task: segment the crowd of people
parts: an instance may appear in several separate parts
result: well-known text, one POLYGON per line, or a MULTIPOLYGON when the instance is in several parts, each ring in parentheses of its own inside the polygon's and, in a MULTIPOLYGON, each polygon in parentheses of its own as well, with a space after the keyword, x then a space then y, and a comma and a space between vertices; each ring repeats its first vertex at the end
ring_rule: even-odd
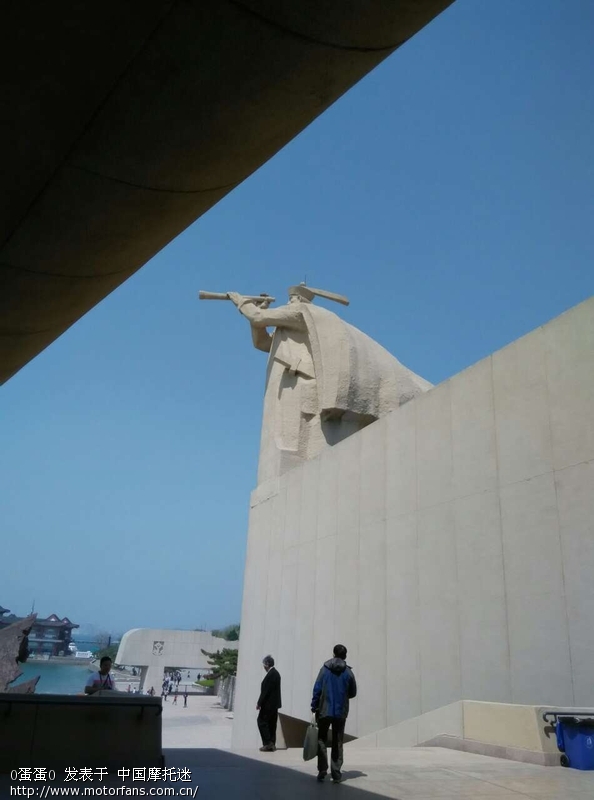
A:
MULTIPOLYGON (((164 702, 168 701, 168 696, 173 695, 173 705, 177 705, 180 691, 180 685, 182 678, 182 672, 179 670, 173 670, 165 673, 162 688, 161 696, 164 702)), ((184 684, 182 696, 184 701, 184 708, 187 708, 188 694, 187 684, 184 684)), ((190 679, 190 673, 188 670, 187 675, 187 679, 190 679)), ((200 673, 198 673, 198 680, 201 678, 200 673)))
MULTIPOLYGON (((117 691, 114 678, 111 673, 112 661, 108 656, 102 656, 98 671, 90 674, 84 688, 85 694, 91 695, 103 690, 117 691)), ((161 695, 163 700, 167 701, 169 695, 173 695, 173 705, 177 705, 178 697, 182 675, 182 670, 172 670, 165 673, 161 695)), ((127 693, 144 695, 144 689, 138 684, 133 687, 131 683, 127 685, 127 693)), ((183 688, 182 696, 184 700, 184 707, 187 707, 188 695, 187 683, 183 688)), ((152 685, 145 693, 149 696, 155 696, 155 689, 152 685)), ((190 674, 188 670, 186 679, 190 679, 190 674)), ((201 677, 199 672, 197 677, 199 681, 201 677)))

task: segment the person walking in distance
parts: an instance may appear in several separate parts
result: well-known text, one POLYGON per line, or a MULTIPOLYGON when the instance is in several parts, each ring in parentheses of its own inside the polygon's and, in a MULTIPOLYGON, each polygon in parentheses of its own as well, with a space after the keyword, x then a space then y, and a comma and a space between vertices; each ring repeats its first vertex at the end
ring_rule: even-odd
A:
POLYGON ((187 685, 184 690, 183 696, 184 702, 184 708, 187 708, 188 692, 187 685))
POLYGON ((261 692, 256 707, 259 712, 257 722, 263 744, 260 750, 264 752, 272 752, 276 750, 276 732, 278 716, 278 709, 282 707, 281 698, 281 676, 274 666, 275 662, 272 656, 268 655, 262 661, 266 674, 261 685, 261 692))
POLYGON ((332 726, 331 773, 333 782, 338 783, 342 780, 343 750, 344 729, 349 710, 349 700, 356 696, 357 690, 355 678, 351 668, 346 664, 347 648, 339 643, 333 649, 334 657, 323 664, 314 685, 311 707, 318 721, 318 781, 323 782, 328 772, 327 739, 329 730, 332 726))

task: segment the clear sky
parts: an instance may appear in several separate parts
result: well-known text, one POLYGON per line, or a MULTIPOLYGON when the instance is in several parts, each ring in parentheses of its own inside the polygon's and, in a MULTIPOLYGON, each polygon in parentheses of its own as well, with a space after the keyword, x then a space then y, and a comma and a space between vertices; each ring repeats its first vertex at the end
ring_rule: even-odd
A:
POLYGON ((266 356, 252 348, 248 324, 230 304, 197 302, 197 290, 271 293, 284 300, 288 286, 301 281, 350 296, 350 308, 327 305, 380 342, 410 368, 437 384, 594 293, 594 4, 589 0, 460 0, 355 87, 318 120, 6 384, 1 393, 0 474, 0 603, 18 613, 28 612, 34 597, 40 614, 57 613, 116 632, 139 626, 210 627, 239 621, 249 495, 255 484, 266 356))

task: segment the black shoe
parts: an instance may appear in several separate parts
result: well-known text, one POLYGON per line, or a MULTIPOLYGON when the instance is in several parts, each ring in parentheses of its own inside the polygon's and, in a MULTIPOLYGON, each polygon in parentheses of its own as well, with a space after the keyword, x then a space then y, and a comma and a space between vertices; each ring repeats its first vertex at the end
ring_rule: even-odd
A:
POLYGON ((277 749, 276 748, 273 744, 268 744, 258 748, 263 752, 273 752, 277 749))
POLYGON ((327 774, 326 772, 319 772, 317 776, 317 780, 318 782, 322 782, 324 781, 327 774))
POLYGON ((341 783, 342 781, 342 775, 337 775, 339 776, 332 776, 332 782, 336 784, 341 783))

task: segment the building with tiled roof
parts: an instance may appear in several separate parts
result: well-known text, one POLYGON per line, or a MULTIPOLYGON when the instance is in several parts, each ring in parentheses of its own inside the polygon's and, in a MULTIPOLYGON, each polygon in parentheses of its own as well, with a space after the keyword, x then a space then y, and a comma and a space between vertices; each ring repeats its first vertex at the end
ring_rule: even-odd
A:
MULTIPOLYGON (((67 617, 60 619, 55 613, 46 618, 37 618, 29 635, 29 648, 31 655, 49 655, 53 656, 64 655, 71 655, 69 645, 72 640, 72 629, 80 627, 67 617)), ((19 621, 25 618, 10 613, 10 609, 0 606, 0 629, 19 621)))

